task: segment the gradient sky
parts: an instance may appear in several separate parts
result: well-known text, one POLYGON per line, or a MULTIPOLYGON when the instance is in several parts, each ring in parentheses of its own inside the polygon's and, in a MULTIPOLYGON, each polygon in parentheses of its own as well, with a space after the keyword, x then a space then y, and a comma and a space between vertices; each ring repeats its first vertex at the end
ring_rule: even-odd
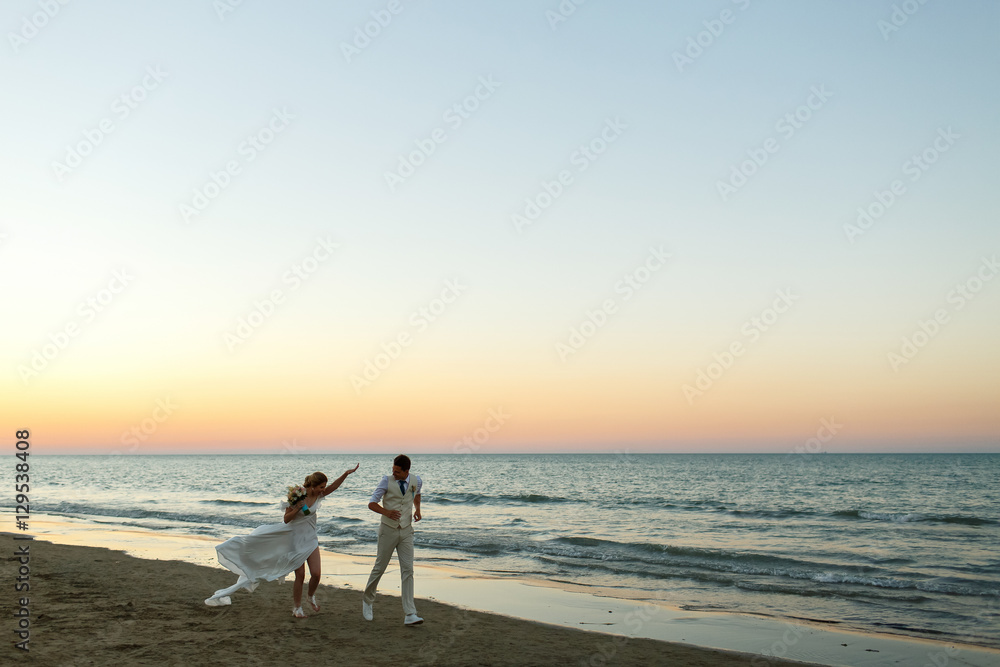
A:
POLYGON ((48 19, 37 1, 11 0, 0 11, 6 45, 0 49, 0 179, 0 379, 4 429, 31 428, 35 453, 279 451, 794 451, 1000 451, 1000 303, 997 157, 1000 153, 1000 5, 990 2, 791 1, 587 2, 556 23, 559 1, 283 3, 246 0, 229 12, 209 0, 69 3, 48 19), (390 188, 385 174, 436 133, 441 141, 407 177, 390 188), (182 212, 229 162, 239 169, 196 216, 182 212), (282 301, 237 345, 230 336, 277 289, 282 301), (768 158, 734 191, 719 190, 752 155, 768 158), (538 195, 548 206, 527 226, 513 222, 538 195), (894 200, 866 229, 856 228, 858 212, 894 200), (408 342, 393 359, 378 356, 401 336, 408 342), (376 36, 345 55, 367 23, 376 36), (600 328, 583 324, 610 300, 600 328), (304 263, 315 270, 303 281, 290 272, 304 263), (67 173, 68 152, 89 153, 67 173), (567 355, 574 327, 584 344, 567 355), (453 104, 469 109, 458 125, 453 104), (910 162, 925 152, 933 165, 910 162))

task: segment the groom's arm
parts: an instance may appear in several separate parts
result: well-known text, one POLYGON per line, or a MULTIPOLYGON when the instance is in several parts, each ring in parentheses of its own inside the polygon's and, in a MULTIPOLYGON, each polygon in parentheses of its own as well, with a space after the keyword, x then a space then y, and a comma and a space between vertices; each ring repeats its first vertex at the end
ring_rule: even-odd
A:
POLYGON ((384 509, 378 502, 370 502, 368 506, 370 510, 379 514, 387 516, 391 519, 398 520, 401 515, 400 511, 396 510, 389 511, 384 509))
POLYGON ((398 510, 388 511, 383 508, 379 503, 374 502, 370 502, 368 506, 371 511, 387 516, 391 519, 395 520, 400 518, 401 514, 398 510))
POLYGON ((416 487, 414 497, 414 515, 413 517, 414 521, 420 521, 422 517, 421 512, 421 503, 422 479, 418 476, 416 476, 416 487))
POLYGON ((381 506, 379 502, 386 492, 388 487, 388 476, 384 476, 370 499, 368 506, 370 510, 379 514, 387 516, 391 519, 395 520, 399 518, 401 514, 398 510, 388 511, 381 506))

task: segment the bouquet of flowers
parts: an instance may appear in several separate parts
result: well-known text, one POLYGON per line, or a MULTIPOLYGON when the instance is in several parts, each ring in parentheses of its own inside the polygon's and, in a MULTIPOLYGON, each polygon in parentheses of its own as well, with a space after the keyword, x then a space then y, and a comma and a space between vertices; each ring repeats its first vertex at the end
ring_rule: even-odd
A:
POLYGON ((307 497, 307 490, 302 486, 289 486, 288 491, 287 500, 290 506, 293 505, 307 497))

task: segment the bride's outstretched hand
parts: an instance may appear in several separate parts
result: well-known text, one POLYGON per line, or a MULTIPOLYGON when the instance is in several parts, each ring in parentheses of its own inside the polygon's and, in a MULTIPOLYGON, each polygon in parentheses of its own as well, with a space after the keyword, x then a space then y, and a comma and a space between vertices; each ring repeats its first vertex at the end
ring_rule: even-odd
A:
POLYGON ((346 470, 344 473, 348 475, 358 470, 360 464, 359 463, 354 467, 356 468, 346 470))

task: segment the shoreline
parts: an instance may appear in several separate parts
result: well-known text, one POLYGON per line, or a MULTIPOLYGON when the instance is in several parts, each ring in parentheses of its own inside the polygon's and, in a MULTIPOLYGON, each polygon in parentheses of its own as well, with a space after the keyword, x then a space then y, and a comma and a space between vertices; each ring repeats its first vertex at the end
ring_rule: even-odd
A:
MULTIPOLYGON (((722 650, 740 653, 754 665, 785 664, 767 656, 825 665, 877 665, 893 658, 909 663, 929 662, 934 654, 952 664, 989 665, 1000 663, 1000 651, 972 645, 937 642, 925 639, 830 628, 819 622, 775 618, 729 611, 698 610, 673 607, 656 600, 632 600, 598 595, 578 585, 532 579, 515 574, 490 576, 440 563, 422 564, 418 560, 415 573, 418 601, 443 604, 455 613, 485 613, 519 621, 583 630, 613 642, 651 641, 706 650, 722 650)), ((47 540, 70 547, 110 547, 140 561, 182 562, 221 575, 220 589, 234 576, 215 562, 214 546, 220 542, 214 537, 162 533, 138 528, 120 528, 109 522, 107 530, 85 520, 34 516, 32 525, 37 543, 47 540)), ((366 582, 371 560, 323 550, 323 588, 360 594, 366 582)), ((399 603, 385 602, 382 595, 399 596, 398 568, 393 560, 380 585, 381 608, 391 609, 399 603)), ((253 594, 235 596, 232 606, 254 604, 253 594)), ((216 588, 196 593, 198 605, 216 588)), ((290 584, 279 594, 290 598, 290 584)), ((9 544, 13 542, 9 533, 4 534, 9 544)))

